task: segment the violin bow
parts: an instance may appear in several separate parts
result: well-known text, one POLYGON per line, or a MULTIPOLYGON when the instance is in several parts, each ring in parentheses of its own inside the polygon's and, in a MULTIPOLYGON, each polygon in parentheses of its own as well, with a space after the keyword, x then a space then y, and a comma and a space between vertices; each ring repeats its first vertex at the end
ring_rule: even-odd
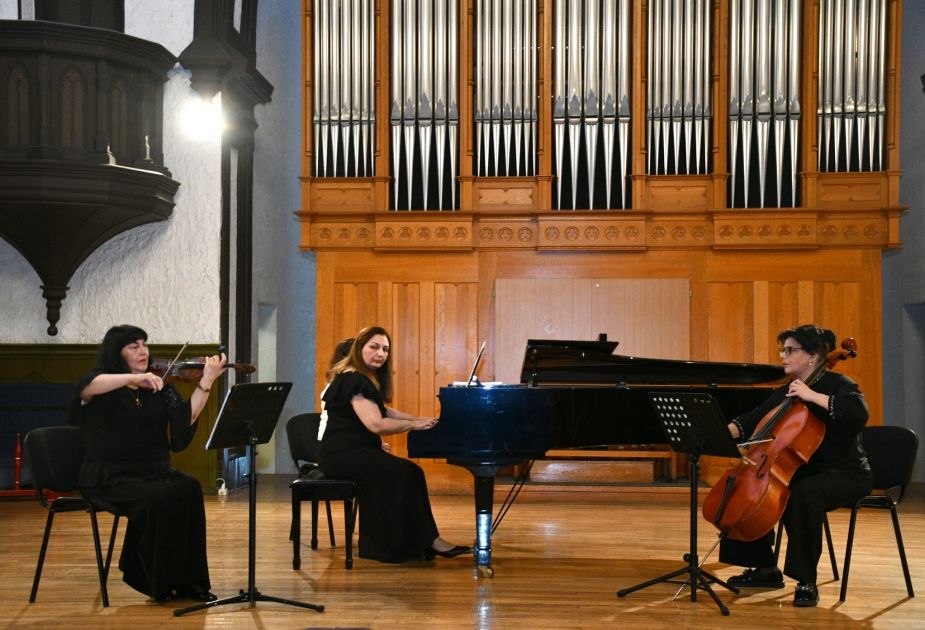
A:
POLYGON ((190 341, 186 341, 180 349, 177 354, 174 358, 168 365, 164 372, 164 376, 167 376, 172 368, 177 362, 185 349, 189 345, 190 341))

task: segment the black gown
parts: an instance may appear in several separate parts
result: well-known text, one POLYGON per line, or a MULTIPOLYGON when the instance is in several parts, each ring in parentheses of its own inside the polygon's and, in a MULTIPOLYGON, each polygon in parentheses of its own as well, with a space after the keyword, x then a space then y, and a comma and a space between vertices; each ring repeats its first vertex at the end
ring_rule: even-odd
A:
POLYGON ((328 421, 319 451, 320 467, 329 477, 353 480, 356 484, 360 508, 359 557, 386 562, 402 562, 420 558, 439 535, 431 509, 423 470, 412 461, 382 451, 380 437, 368 430, 356 414, 351 403, 353 396, 358 394, 377 404, 385 417, 386 409, 374 384, 365 375, 352 371, 337 375, 323 395, 328 421))
MULTIPOLYGON (((784 568, 784 574, 801 582, 816 583, 817 565, 822 552, 822 526, 826 512, 871 492, 872 478, 860 436, 868 418, 868 407, 857 386, 849 377, 833 372, 827 372, 811 387, 815 391, 831 396, 830 408, 825 409, 814 404, 806 404, 809 411, 825 425, 825 435, 820 445, 807 463, 797 469, 790 483, 791 495, 781 520, 787 532, 787 551, 784 568)), ((773 548, 774 534, 773 529, 765 536, 749 543, 723 538, 720 547, 720 562, 748 567, 771 567, 775 565, 773 548)), ((784 400, 789 384, 776 389, 762 405, 734 420, 743 436, 750 436, 765 415, 784 400)))
POLYGON ((170 450, 177 452, 188 446, 199 423, 190 424, 191 407, 170 384, 160 392, 123 387, 94 397, 86 404, 81 404, 79 393, 99 372, 93 372, 78 381, 78 396, 71 406, 71 422, 80 426, 86 443, 87 455, 81 472, 80 485, 83 494, 118 506, 128 518, 119 565, 126 583, 137 591, 153 597, 161 596, 178 587, 191 587, 201 590, 211 589, 206 554, 206 527, 202 491, 197 479, 170 468, 170 450))

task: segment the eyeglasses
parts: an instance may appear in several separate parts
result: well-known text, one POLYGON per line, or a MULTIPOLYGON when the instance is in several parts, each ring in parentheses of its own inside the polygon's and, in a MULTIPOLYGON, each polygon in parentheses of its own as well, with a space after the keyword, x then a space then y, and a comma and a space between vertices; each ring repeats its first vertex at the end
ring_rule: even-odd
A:
POLYGON ((779 349, 779 355, 782 357, 790 357, 794 351, 803 350, 803 348, 798 346, 784 346, 779 349))

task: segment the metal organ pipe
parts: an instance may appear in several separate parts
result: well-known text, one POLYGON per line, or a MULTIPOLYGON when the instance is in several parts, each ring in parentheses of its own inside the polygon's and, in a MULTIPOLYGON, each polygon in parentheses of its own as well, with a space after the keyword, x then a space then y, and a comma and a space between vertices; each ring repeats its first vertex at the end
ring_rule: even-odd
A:
POLYGON ((801 0, 730 0, 730 26, 729 163, 730 167, 729 206, 736 207, 794 206, 798 204, 797 183, 799 123, 801 113, 799 100, 801 0))
MULTIPOLYGON (((628 208, 630 199, 628 153, 630 126, 629 74, 632 64, 630 49, 631 25, 630 0, 599 1, 595 0, 556 0, 553 18, 553 160, 557 182, 553 206, 561 210, 581 208, 597 209, 628 208)), ((656 59, 649 59, 650 73, 655 74, 656 59)), ((649 95, 656 90, 656 83, 649 78, 649 95)), ((673 0, 657 0, 670 4, 673 0)), ((652 127, 647 131, 652 139, 652 127)))
MULTIPOLYGON (((536 84, 536 0, 479 0, 476 6, 475 27, 475 77, 476 107, 474 117, 476 146, 474 171, 481 176, 534 176, 537 171, 535 140, 537 131, 536 84)), ((559 32, 554 35, 554 47, 563 46, 560 40, 566 33, 559 32)), ((567 71, 561 63, 553 71, 558 75, 567 71)), ((564 100, 553 106, 563 110, 566 105, 564 100)))
POLYGON ((392 44, 391 51, 392 87, 390 108, 391 144, 392 207, 397 210, 419 209, 438 210, 458 208, 456 160, 458 125, 457 79, 458 71, 458 27, 457 4, 449 0, 412 0, 392 3, 392 44))
POLYGON ((820 39, 826 43, 820 46, 820 73, 817 88, 821 96, 817 113, 819 129, 818 169, 824 172, 876 171, 884 170, 884 119, 886 114, 884 96, 885 83, 884 68, 886 53, 886 0, 821 0, 820 39))
POLYGON ((342 3, 331 0, 315 0, 313 7, 314 72, 313 93, 313 175, 317 177, 372 177, 374 145, 373 67, 375 60, 375 45, 372 26, 373 14, 372 0, 358 0, 342 3))
MULTIPOLYGON (((646 136, 648 140, 647 174, 700 174, 709 172, 707 145, 710 137, 711 45, 710 0, 651 0, 647 20, 648 35, 647 68, 649 72, 646 113, 646 136)), ((730 47, 736 47, 735 38, 730 38, 730 47)))

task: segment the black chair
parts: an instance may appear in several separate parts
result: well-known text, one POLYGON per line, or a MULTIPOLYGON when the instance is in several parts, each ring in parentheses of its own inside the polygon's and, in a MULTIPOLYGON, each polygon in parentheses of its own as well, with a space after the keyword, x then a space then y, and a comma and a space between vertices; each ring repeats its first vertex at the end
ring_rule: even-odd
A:
POLYGON ((110 606, 106 584, 120 516, 117 508, 79 496, 59 496, 49 502, 45 491, 55 494, 76 492, 81 468, 85 454, 85 446, 79 428, 72 426, 48 426, 34 429, 27 434, 24 443, 26 454, 32 473, 33 482, 40 502, 48 511, 44 535, 29 601, 35 602, 55 514, 80 511, 89 513, 92 531, 103 606, 110 606), (105 563, 102 557, 97 515, 99 511, 111 512, 114 517, 105 563))
POLYGON ((877 493, 862 497, 852 504, 843 577, 839 600, 845 602, 857 515, 861 508, 874 508, 890 510, 897 545, 909 597, 914 597, 914 593, 903 543, 896 507, 905 497, 906 490, 911 478, 917 454, 918 442, 916 434, 907 428, 894 426, 872 426, 863 428, 862 443, 867 454, 873 477, 873 490, 877 493))
POLYGON ((294 416, 287 423, 287 434, 291 456, 299 472, 299 477, 290 484, 292 495, 292 517, 290 535, 293 545, 293 570, 299 570, 301 564, 300 549, 301 523, 301 502, 311 500, 312 522, 311 549, 317 549, 318 545, 317 535, 318 501, 325 501, 331 547, 335 547, 335 541, 330 504, 330 500, 342 500, 344 504, 346 548, 345 568, 352 569, 353 564, 352 551, 352 542, 358 505, 355 484, 351 481, 327 478, 318 466, 317 459, 318 440, 317 435, 320 422, 320 413, 307 413, 294 416))

